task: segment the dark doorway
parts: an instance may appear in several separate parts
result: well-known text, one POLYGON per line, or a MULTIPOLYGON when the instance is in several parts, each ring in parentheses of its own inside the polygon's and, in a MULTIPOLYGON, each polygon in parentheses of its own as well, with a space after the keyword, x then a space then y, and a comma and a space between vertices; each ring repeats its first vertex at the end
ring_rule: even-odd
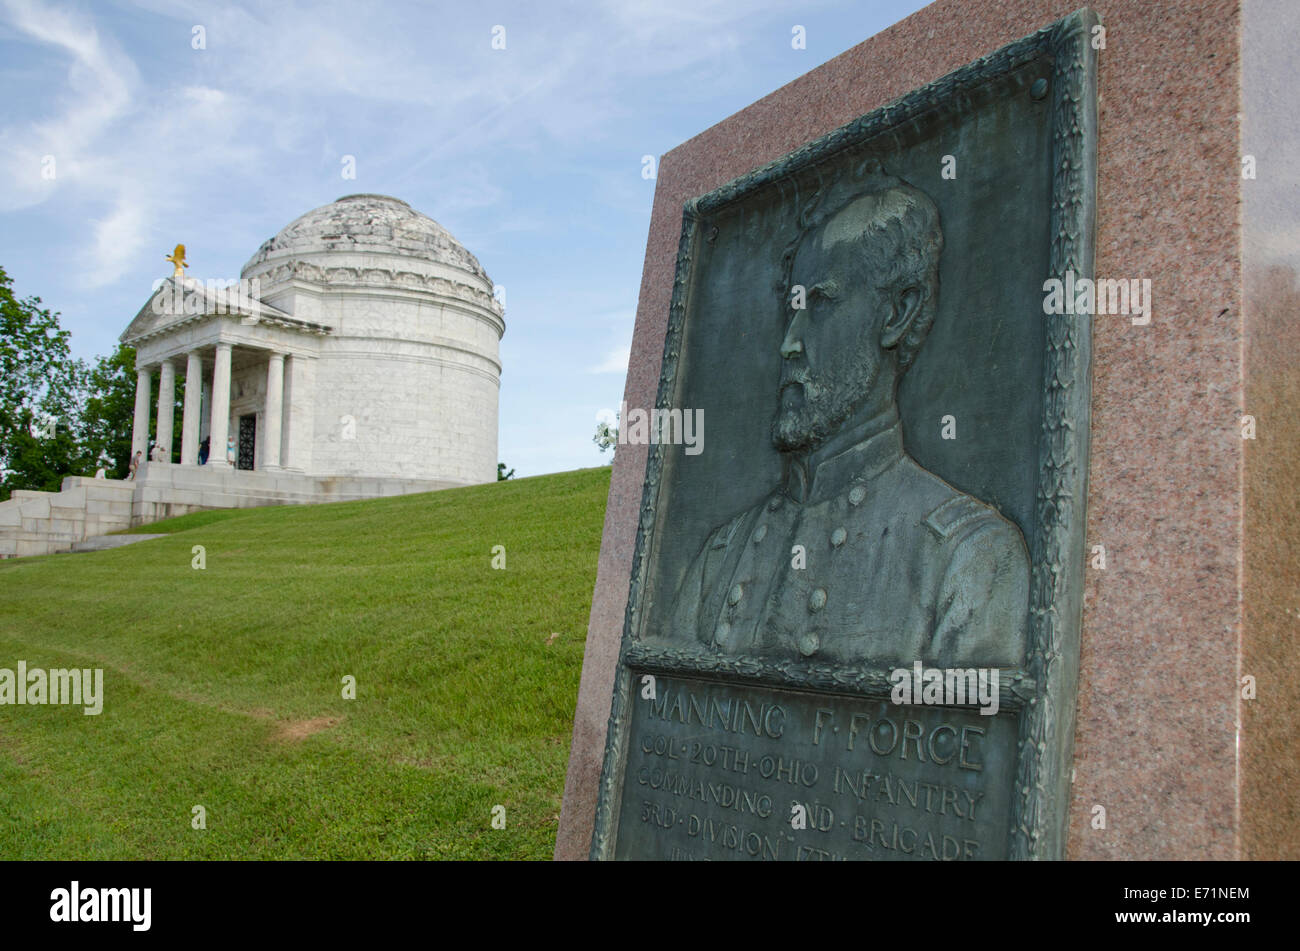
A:
POLYGON ((254 470, 256 431, 256 414, 239 416, 239 425, 237 469, 254 470))

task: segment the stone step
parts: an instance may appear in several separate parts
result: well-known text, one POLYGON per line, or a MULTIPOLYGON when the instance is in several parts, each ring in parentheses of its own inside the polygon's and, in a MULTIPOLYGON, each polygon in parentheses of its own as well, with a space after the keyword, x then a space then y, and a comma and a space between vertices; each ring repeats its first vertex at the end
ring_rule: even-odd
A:
POLYGON ((65 491, 71 488, 88 488, 93 487, 109 489, 130 489, 132 484, 125 480, 109 479, 97 479, 86 476, 66 476, 61 483, 61 490, 65 491))

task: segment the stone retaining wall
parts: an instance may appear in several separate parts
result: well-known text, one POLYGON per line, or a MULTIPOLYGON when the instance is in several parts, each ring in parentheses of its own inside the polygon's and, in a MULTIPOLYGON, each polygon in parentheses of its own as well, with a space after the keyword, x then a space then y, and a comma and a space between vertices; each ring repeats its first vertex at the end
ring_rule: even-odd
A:
POLYGON ((68 552, 80 541, 196 511, 274 505, 348 501, 432 491, 452 487, 456 484, 442 481, 351 478, 318 478, 290 472, 253 471, 152 462, 142 465, 135 481, 101 479, 73 476, 64 479, 59 493, 15 489, 11 499, 0 504, 0 558, 68 552))

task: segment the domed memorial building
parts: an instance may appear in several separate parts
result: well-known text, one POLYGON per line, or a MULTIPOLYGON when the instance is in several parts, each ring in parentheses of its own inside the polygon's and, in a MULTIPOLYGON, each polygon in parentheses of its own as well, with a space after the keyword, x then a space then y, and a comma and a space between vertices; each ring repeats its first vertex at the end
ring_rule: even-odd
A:
POLYGON ((496 480, 500 341, 505 327, 502 307, 480 262, 443 227, 397 198, 358 193, 303 214, 262 245, 242 269, 239 285, 184 277, 184 246, 173 252, 174 274, 159 285, 119 339, 136 348, 137 388, 132 454, 141 453, 131 513, 136 524, 201 508, 366 498, 496 480), (162 410, 174 404, 178 376, 186 380, 182 426, 173 433, 172 412, 159 412, 155 430, 150 432, 151 399, 162 410))

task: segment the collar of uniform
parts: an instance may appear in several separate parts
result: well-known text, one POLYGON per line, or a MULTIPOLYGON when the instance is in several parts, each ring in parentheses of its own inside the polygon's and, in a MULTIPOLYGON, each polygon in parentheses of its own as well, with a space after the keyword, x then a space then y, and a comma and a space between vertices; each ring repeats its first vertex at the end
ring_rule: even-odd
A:
POLYGON ((787 456, 785 493, 798 503, 823 501, 847 491, 853 483, 868 481, 879 475, 903 455, 901 428, 896 408, 891 408, 864 422, 838 433, 811 453, 787 456))

